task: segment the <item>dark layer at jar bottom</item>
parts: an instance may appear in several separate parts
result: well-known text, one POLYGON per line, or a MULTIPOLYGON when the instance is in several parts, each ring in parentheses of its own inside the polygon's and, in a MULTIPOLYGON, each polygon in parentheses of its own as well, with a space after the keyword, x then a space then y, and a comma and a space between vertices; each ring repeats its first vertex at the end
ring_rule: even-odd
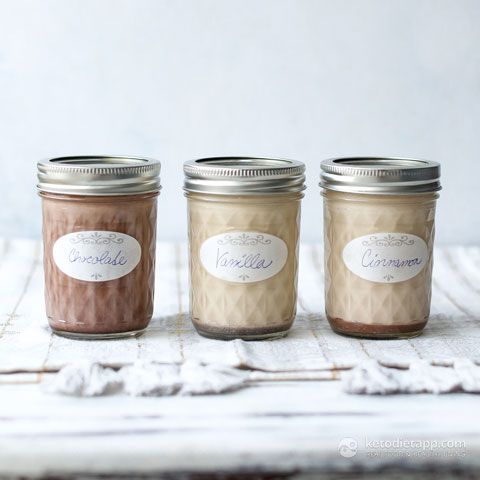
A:
POLYGON ((276 325, 275 327, 249 328, 214 327, 205 324, 198 321, 198 319, 191 318, 193 324, 198 333, 203 336, 211 339, 228 340, 238 339, 247 340, 256 340, 280 338, 286 335, 290 329, 294 321, 292 320, 281 325, 276 325))
POLYGON ((427 323, 428 318, 421 322, 412 323, 404 325, 392 325, 366 324, 355 322, 350 322, 340 318, 333 318, 327 314, 327 318, 333 330, 337 333, 345 335, 366 338, 388 339, 401 338, 411 338, 421 334, 427 323))

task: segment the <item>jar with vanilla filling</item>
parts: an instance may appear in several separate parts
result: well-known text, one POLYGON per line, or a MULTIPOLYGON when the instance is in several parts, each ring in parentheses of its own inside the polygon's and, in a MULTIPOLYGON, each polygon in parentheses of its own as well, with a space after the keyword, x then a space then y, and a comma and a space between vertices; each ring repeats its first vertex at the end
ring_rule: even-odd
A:
POLYGON ((160 164, 155 160, 127 157, 82 156, 56 158, 38 163, 38 189, 42 201, 46 313, 51 328, 57 334, 73 338, 97 339, 130 336, 142 333, 152 318, 153 310, 157 200, 160 188, 159 178, 160 164))
POLYGON ((355 336, 377 338, 406 338, 419 335, 426 325, 430 310, 435 216, 435 208, 440 188, 440 167, 437 163, 423 160, 396 158, 343 158, 323 161, 321 165, 321 184, 324 200, 325 288, 327 317, 333 330, 338 333, 355 336))
POLYGON ((281 337, 287 333, 295 319, 297 295, 298 246, 300 223, 300 206, 304 188, 304 164, 290 160, 261 158, 225 157, 204 159, 186 162, 184 166, 186 195, 188 202, 189 257, 190 271, 190 311, 192 322, 199 333, 207 337, 221 339, 239 338, 248 340, 281 337))

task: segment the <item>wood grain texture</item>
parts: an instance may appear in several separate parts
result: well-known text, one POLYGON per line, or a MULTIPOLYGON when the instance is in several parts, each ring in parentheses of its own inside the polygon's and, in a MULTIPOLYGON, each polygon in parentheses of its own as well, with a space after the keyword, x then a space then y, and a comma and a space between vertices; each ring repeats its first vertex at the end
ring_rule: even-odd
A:
POLYGON ((320 370, 325 369, 350 368, 362 360, 370 358, 378 359, 387 365, 408 366, 409 362, 420 358, 447 364, 457 357, 467 357, 477 362, 480 358, 478 343, 480 336, 480 249, 456 247, 437 249, 436 254, 432 315, 424 335, 410 340, 393 340, 386 342, 353 339, 333 334, 324 315, 322 251, 320 245, 302 245, 300 257, 300 267, 298 315, 292 331, 286 338, 276 342, 222 342, 203 338, 197 335, 188 318, 188 293, 187 254, 185 245, 160 244, 158 248, 155 307, 154 319, 143 337, 114 341, 81 342, 52 335, 46 323, 43 304, 43 276, 39 258, 40 246, 34 242, 14 241, 3 247, 0 265, 0 303, 2 310, 2 323, 0 327, 0 373, 23 370, 31 372, 51 371, 80 358, 87 358, 107 364, 122 365, 142 359, 164 362, 181 362, 187 359, 214 362, 268 371, 320 370))
POLYGON ((421 395, 382 397, 350 396, 342 392, 340 382, 320 380, 338 378, 342 369, 348 369, 364 359, 373 358, 402 367, 421 357, 444 365, 461 356, 480 362, 480 247, 452 247, 436 250, 432 317, 424 335, 407 341, 379 341, 351 339, 332 334, 324 316, 322 250, 320 245, 302 245, 300 259, 298 318, 288 338, 272 342, 224 342, 204 339, 195 333, 188 318, 188 283, 185 245, 159 244, 157 261, 155 317, 146 334, 137 339, 90 342, 74 341, 52 335, 46 325, 43 302, 43 279, 39 243, 24 240, 0 241, 0 477, 131 478, 231 478, 358 478, 362 474, 401 478, 429 474, 431 478, 474 475, 480 472, 480 425, 477 420, 478 397, 461 393, 443 396, 421 395), (148 398, 117 396, 81 399, 47 395, 39 384, 45 375, 67 363, 85 358, 119 366, 140 359, 177 363, 187 359, 224 363, 256 371, 266 381, 235 393, 215 396, 148 398), (464 441, 461 451, 444 448, 414 450, 389 455, 387 450, 369 447, 368 440, 464 441), (357 454, 349 459, 339 454, 339 443, 346 437, 357 441, 357 454), (299 370, 311 381, 293 381, 299 370))
POLYGON ((477 423, 467 416, 477 410, 478 400, 466 395, 438 396, 353 397, 342 393, 335 382, 303 382, 297 383, 273 383, 227 395, 194 397, 134 398, 120 396, 85 399, 46 396, 35 386, 2 386, 2 413, 0 443, 0 470, 11 475, 38 475, 47 473, 79 473, 110 474, 132 472, 139 474, 202 472, 273 472, 286 475, 298 472, 315 472, 319 473, 361 471, 375 472, 402 467, 415 470, 427 470, 432 467, 474 472, 480 467, 480 444, 477 423), (437 448, 433 450, 410 449, 410 455, 392 456, 392 448, 383 450, 369 447, 368 442, 374 440, 394 441, 401 440, 465 441, 465 449, 437 448), (339 445, 343 438, 353 438, 358 444, 358 451, 353 458, 344 458, 338 452, 339 445))

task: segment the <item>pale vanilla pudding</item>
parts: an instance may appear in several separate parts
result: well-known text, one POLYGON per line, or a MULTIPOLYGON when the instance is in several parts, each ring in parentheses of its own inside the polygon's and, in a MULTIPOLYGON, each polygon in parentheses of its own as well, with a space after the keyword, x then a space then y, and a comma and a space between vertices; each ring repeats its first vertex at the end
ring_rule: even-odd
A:
POLYGON ((283 336, 290 328, 296 315, 298 258, 298 244, 300 224, 300 208, 303 186, 303 163, 281 160, 259 159, 225 159, 221 158, 186 163, 190 260, 190 309, 192 322, 200 334, 210 337, 224 339, 236 338, 257 339, 283 336), (226 178, 229 187, 222 185, 226 178), (198 192, 202 187, 208 191, 198 192))
POLYGON ((435 206, 439 188, 439 166, 433 162, 397 159, 338 159, 322 165, 322 185, 324 189, 325 292, 327 317, 333 329, 339 333, 369 337, 411 337, 421 333, 427 322, 430 310, 434 233, 435 206))

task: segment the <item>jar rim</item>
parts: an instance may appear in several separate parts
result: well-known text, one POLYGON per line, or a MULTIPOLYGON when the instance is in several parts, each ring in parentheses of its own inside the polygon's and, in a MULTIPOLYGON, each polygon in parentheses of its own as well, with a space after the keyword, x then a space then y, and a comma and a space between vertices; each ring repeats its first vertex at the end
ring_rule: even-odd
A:
POLYGON ((416 194, 441 191, 440 178, 440 163, 424 159, 401 157, 383 157, 365 156, 363 157, 348 157, 327 159, 321 162, 320 186, 325 189, 353 193, 393 195, 416 194))
POLYGON ((42 192, 78 195, 110 196, 119 195, 131 195, 157 192, 161 189, 159 177, 161 166, 159 161, 149 158, 130 156, 108 155, 84 155, 80 156, 67 156, 53 158, 37 162, 38 180, 37 189, 42 192))
POLYGON ((278 193, 298 192, 305 190, 305 165, 301 162, 294 160, 282 158, 237 156, 226 156, 222 157, 214 157, 191 160, 184 163, 185 178, 184 187, 185 192, 229 195, 258 195, 278 193))

